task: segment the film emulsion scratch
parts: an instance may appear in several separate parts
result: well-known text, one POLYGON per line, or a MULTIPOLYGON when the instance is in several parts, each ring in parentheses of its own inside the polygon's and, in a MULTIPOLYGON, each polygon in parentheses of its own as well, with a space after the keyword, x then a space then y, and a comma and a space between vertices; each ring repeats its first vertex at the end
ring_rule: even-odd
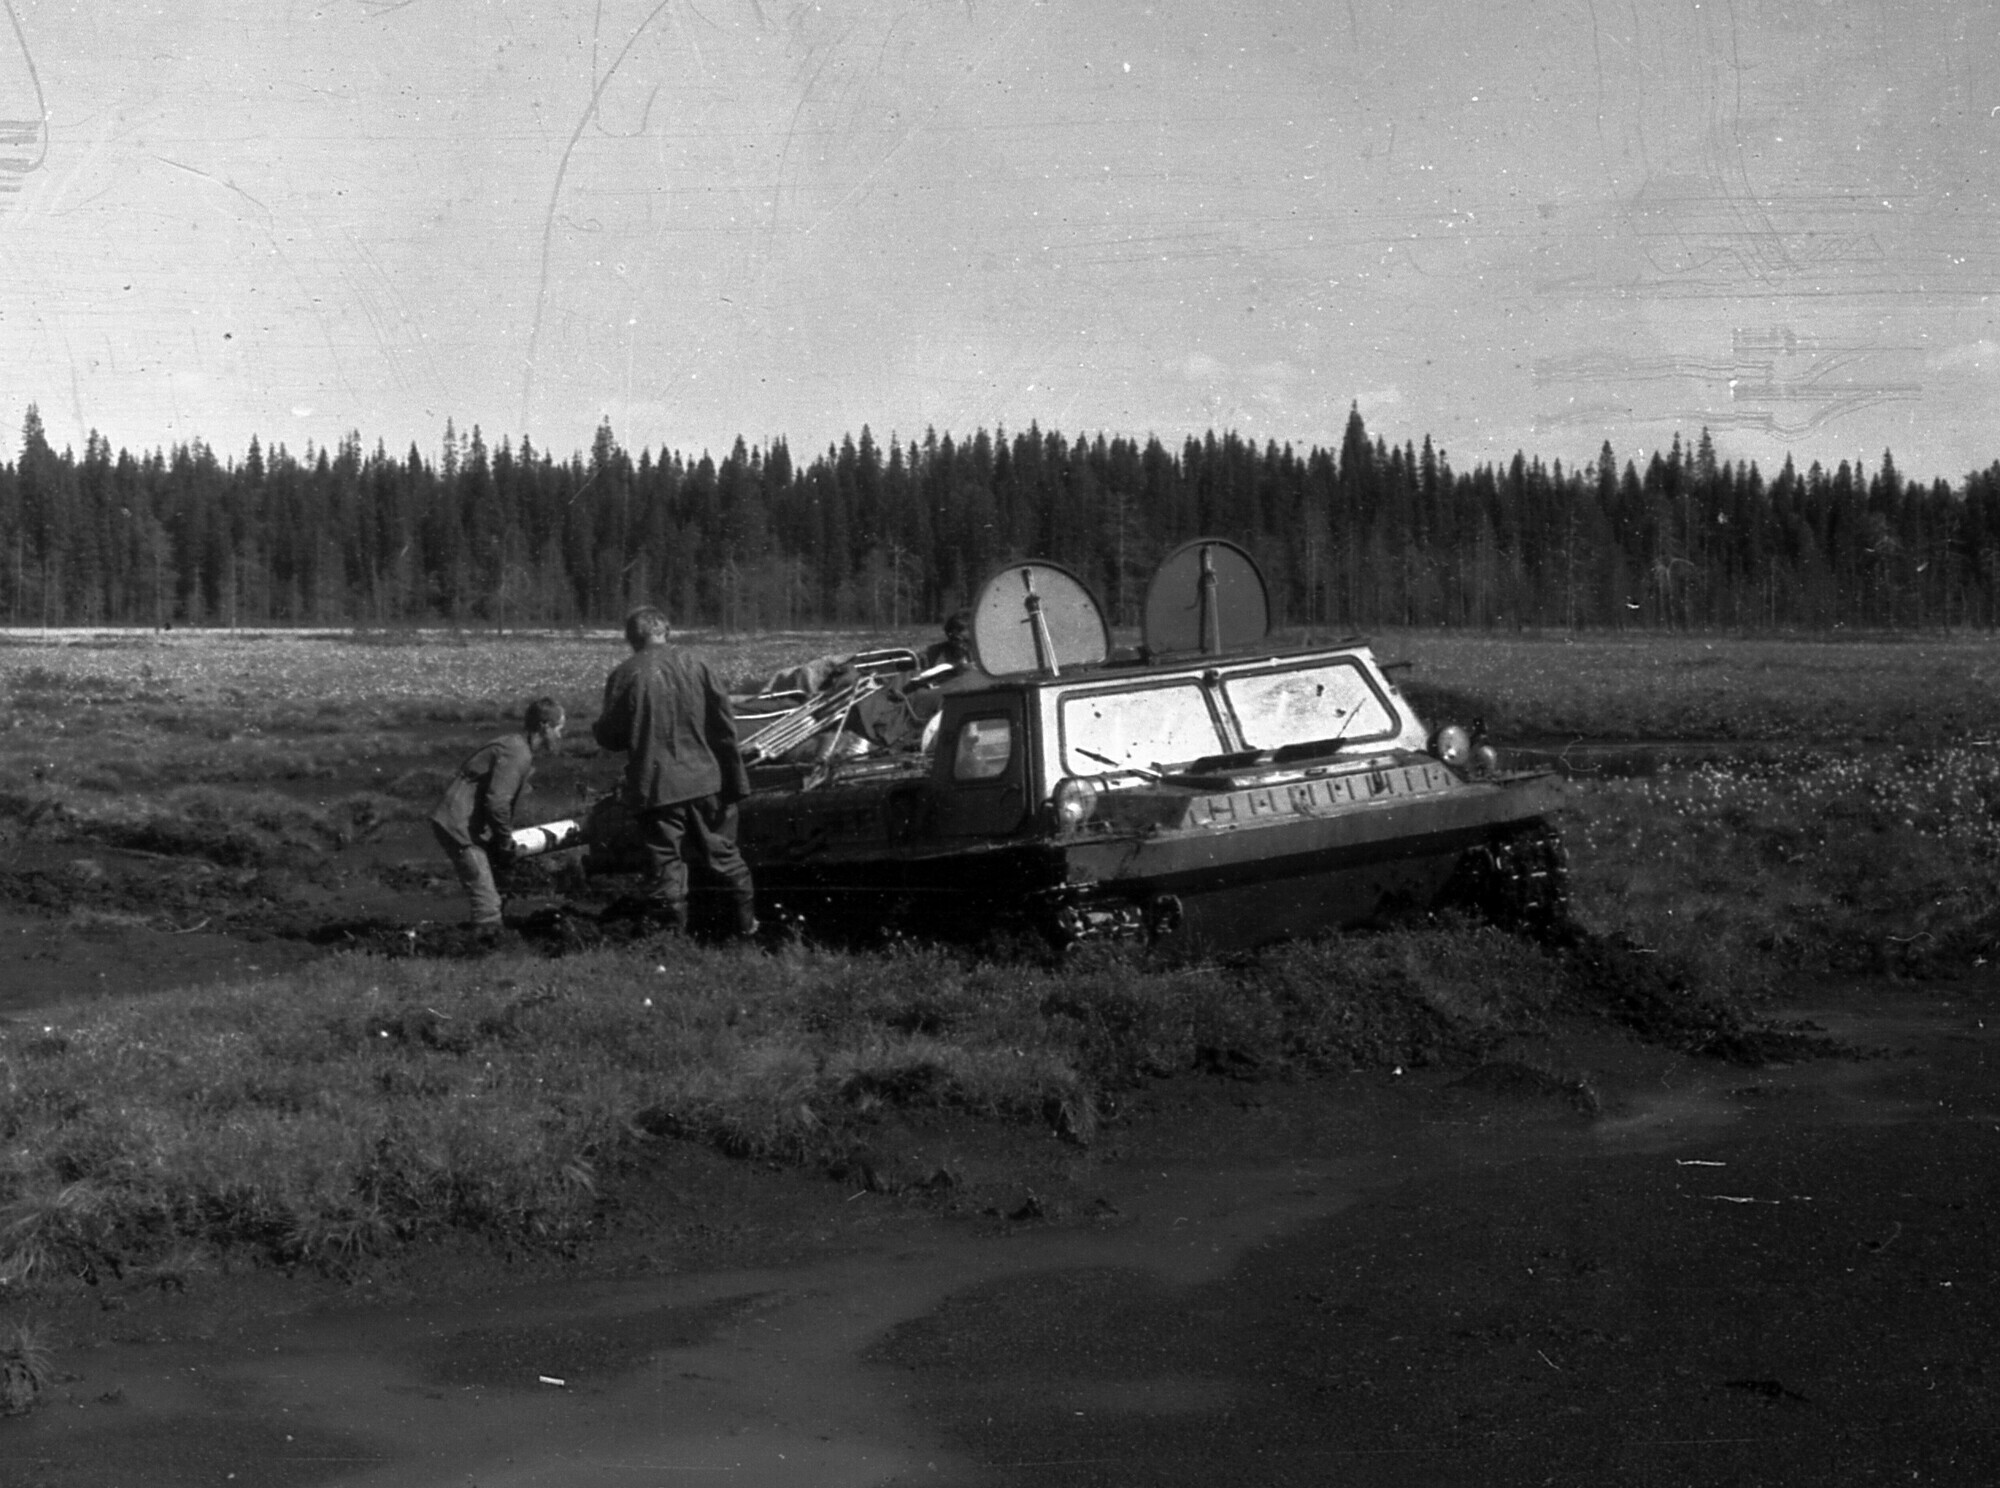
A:
POLYGON ((1717 180, 1667 178, 1647 182, 1624 214, 1624 225, 1642 244, 1642 270, 1632 290, 1657 298, 1700 298, 1761 293, 1854 295, 1897 291, 1902 275, 1870 218, 1885 218, 1894 210, 1888 201, 1852 193, 1744 197, 1717 180), (1839 284, 1827 284, 1823 277, 1833 270, 1842 274, 1839 284))
POLYGON ((1756 427, 1787 435, 1803 434, 1851 412, 1883 402, 1918 398, 1922 391, 1921 383, 1876 380, 1866 374, 1870 366, 1890 357, 1917 357, 1922 348, 1863 342, 1844 343, 1795 334, 1789 327, 1737 330, 1733 337, 1733 372, 1727 389, 1733 404, 1746 405, 1741 412, 1710 415, 1710 422, 1721 427, 1756 427))
POLYGON ((46 106, 37 72, 12 3, 7 4, 9 32, 0 34, 0 209, 21 192, 25 177, 42 166, 47 154, 46 106))
POLYGON ((0 197, 15 196, 20 192, 23 177, 37 168, 45 145, 43 127, 40 120, 0 118, 0 197))
MULTIPOLYGON (((1582 273, 1543 278, 1538 293, 1606 305, 1636 304, 1653 313, 1715 301, 1766 305, 1788 319, 1733 327, 1728 352, 1630 354, 1598 349, 1535 360, 1532 375, 1537 388, 1569 387, 1593 393, 1651 387, 1686 422, 1790 438, 1810 434, 1866 408, 1920 398, 1924 387, 1909 371, 1921 365, 1924 348, 1909 337, 1893 343, 1861 334, 1875 307, 1920 292, 1948 298, 1966 285, 1926 286, 1894 246, 1900 210, 1916 203, 1858 191, 1747 194, 1719 173, 1649 178, 1614 217, 1624 251, 1582 273), (1808 313, 1819 330, 1803 331, 1788 317, 1808 313), (1679 397, 1662 390, 1685 385, 1679 397)), ((1534 419, 1538 431, 1583 427, 1630 414, 1631 398, 1574 397, 1534 419)))
MULTIPOLYGON (((1895 365, 1910 366, 1922 355, 1922 347, 1816 336, 1783 324, 1736 328, 1727 356, 1627 355, 1602 351, 1535 361, 1532 374, 1536 387, 1630 388, 1636 385, 1687 385, 1679 417, 1715 429, 1753 429, 1791 438, 1806 434, 1864 408, 1921 397, 1922 383, 1882 375, 1895 365)), ((1598 424, 1617 413, 1619 407, 1598 397, 1544 413, 1537 422, 1543 429, 1598 424)))

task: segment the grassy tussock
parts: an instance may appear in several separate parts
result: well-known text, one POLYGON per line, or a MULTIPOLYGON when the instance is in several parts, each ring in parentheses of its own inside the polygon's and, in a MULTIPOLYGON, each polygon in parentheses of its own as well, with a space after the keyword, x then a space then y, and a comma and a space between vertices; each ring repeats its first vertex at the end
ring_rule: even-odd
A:
POLYGON ((52 1355, 36 1331, 28 1326, 12 1326, 0 1331, 0 1416, 23 1414, 31 1408, 53 1378, 52 1355))
POLYGON ((664 1134, 696 1139, 742 1155, 805 1163, 833 1160, 887 1109, 954 1109, 1089 1137, 1104 1092, 1190 1068, 1263 1074, 1442 1059, 1539 1020, 1562 992, 1560 967, 1540 949, 1485 928, 1446 926, 1283 949, 1234 967, 1168 968, 1113 958, 1067 971, 975 962, 929 948, 871 957, 798 949, 773 958, 689 947, 661 959, 607 951, 551 962, 434 963, 349 956, 270 982, 107 1007, 0 1037, 0 1285, 17 1289, 77 1276, 184 1275, 208 1255, 340 1269, 367 1255, 455 1230, 526 1244, 561 1244, 588 1230, 603 1184, 635 1147, 664 1134))
POLYGON ((381 792, 355 792, 325 803, 311 802, 275 791, 190 785, 144 794, 108 794, 58 784, 32 784, 24 789, 0 790, 0 820, 9 820, 18 840, 80 841, 205 862, 229 869, 289 863, 334 851, 384 824, 411 816, 411 806, 381 792))

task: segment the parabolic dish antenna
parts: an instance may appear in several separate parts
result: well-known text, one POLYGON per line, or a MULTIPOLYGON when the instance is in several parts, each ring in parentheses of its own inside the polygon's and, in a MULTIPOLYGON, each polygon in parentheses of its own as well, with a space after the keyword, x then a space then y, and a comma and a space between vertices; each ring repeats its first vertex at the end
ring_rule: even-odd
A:
POLYGON ((980 668, 992 676, 1040 672, 1057 675, 1062 668, 1105 661, 1110 649, 1109 632, 1096 600, 1078 578, 1058 565, 1035 561, 1010 564, 986 580, 973 605, 971 622, 973 650, 980 668))
POLYGON ((1149 583, 1144 608, 1143 641, 1150 656, 1195 652, 1211 654, 1253 645, 1268 636, 1270 623, 1267 589, 1258 565, 1243 548, 1223 539, 1201 538, 1181 546, 1162 562, 1149 583))

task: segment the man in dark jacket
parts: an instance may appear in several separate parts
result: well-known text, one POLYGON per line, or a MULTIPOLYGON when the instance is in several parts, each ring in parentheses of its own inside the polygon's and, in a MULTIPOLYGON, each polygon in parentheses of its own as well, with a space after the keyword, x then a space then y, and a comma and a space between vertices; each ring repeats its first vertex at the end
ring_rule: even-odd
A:
POLYGON ((494 739, 469 755, 458 767, 431 820, 433 832, 451 860, 469 898, 472 924, 485 938, 495 937, 502 927, 501 902, 492 871, 493 861, 512 862, 514 813, 529 787, 535 755, 551 749, 562 734, 565 720, 563 707, 550 697, 533 701, 525 712, 521 731, 494 739))
POLYGON ((654 878, 648 896, 650 913, 669 929, 687 928, 689 862, 721 880, 733 896, 736 933, 747 938, 757 932, 752 876, 736 845, 737 803, 749 793, 748 775, 740 755, 730 699, 705 662, 670 646, 668 617, 655 606, 642 606, 627 615, 624 632, 634 654, 610 673, 593 735, 600 747, 627 755, 623 798, 638 820, 654 878))
POLYGON ((959 672, 969 669, 973 664, 971 645, 971 621, 969 611, 960 610, 948 617, 943 626, 944 638, 926 648, 921 657, 921 669, 927 671, 939 665, 949 665, 959 672))

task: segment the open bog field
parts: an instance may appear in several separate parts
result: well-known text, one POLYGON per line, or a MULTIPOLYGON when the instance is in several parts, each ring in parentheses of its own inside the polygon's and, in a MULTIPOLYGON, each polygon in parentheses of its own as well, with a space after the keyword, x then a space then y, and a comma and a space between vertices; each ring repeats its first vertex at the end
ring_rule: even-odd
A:
POLYGON ((1990 636, 1847 638, 1747 638, 1689 635, 1652 635, 1515 638, 1393 631, 1375 639, 1379 655, 1410 660, 1412 686, 1483 708, 1490 728, 1503 737, 1546 739, 1874 743, 1941 748, 2000 739, 2000 639, 1990 636))
MULTIPOLYGON (((511 711, 519 700, 547 692, 580 705, 594 701, 604 673, 624 652, 616 630, 548 632, 364 631, 104 631, 0 632, 0 670, 20 709, 58 719, 66 707, 129 702, 143 709, 165 704, 207 721, 240 718, 245 727, 298 726, 351 712, 358 723, 511 711)), ((729 675, 754 675, 806 655, 860 648, 870 637, 842 632, 777 633, 727 638, 688 631, 680 639, 708 655, 729 675)))
MULTIPOLYGON (((792 944, 764 953, 601 940, 481 955, 453 935, 458 891, 423 826, 453 762, 546 692, 586 720, 623 643, 604 634, 131 634, 0 635, 0 1362, 27 1403, 62 1371, 51 1347, 79 1299, 240 1295, 246 1278, 300 1275, 351 1287, 447 1252, 462 1266, 588 1264, 640 1221, 683 1236, 671 1189, 696 1161, 796 1175, 949 1219, 1063 1219, 1084 1213, 1076 1175, 1148 1119, 1162 1089, 1311 1089, 1361 1073, 1502 1071, 1567 1119, 1594 1120, 1618 1097, 1555 1036, 1568 1027, 1712 1066, 1802 1058, 1831 1047, 1781 1014, 1802 986, 1855 977, 1877 988, 1989 988, 2000 945, 2000 649, 1988 640, 1558 639, 1388 634, 1375 647, 1431 722, 1479 718, 1520 763, 1557 762, 1570 772, 1563 822, 1579 936, 1544 945, 1458 921, 1414 923, 1207 966, 1156 964, 1140 953, 1095 955, 1058 966, 908 945, 875 952, 792 944)), ((688 639, 729 678, 754 678, 810 657, 930 637, 811 633, 688 639)), ((538 774, 531 820, 568 816, 617 777, 576 727, 538 774)), ((602 906, 617 888, 536 863, 509 907, 602 906)))
MULTIPOLYGON (((1762 638, 1644 634, 1572 637, 1387 630, 1371 638, 1380 657, 1411 663, 1404 676, 1420 690, 1482 705, 1494 730, 1515 736, 1708 740, 1851 739, 1930 745, 2000 731, 2000 640, 1986 635, 1762 638)), ((293 724, 355 708, 364 722, 514 707, 516 700, 545 691, 584 706, 594 702, 603 672, 622 654, 616 632, 283 631, 20 631, 0 632, 0 673, 10 693, 30 692, 36 713, 53 714, 65 703, 135 701, 293 724)), ((681 637, 733 677, 757 677, 807 656, 895 644, 922 645, 932 635, 813 631, 734 636, 689 631, 681 637)))

